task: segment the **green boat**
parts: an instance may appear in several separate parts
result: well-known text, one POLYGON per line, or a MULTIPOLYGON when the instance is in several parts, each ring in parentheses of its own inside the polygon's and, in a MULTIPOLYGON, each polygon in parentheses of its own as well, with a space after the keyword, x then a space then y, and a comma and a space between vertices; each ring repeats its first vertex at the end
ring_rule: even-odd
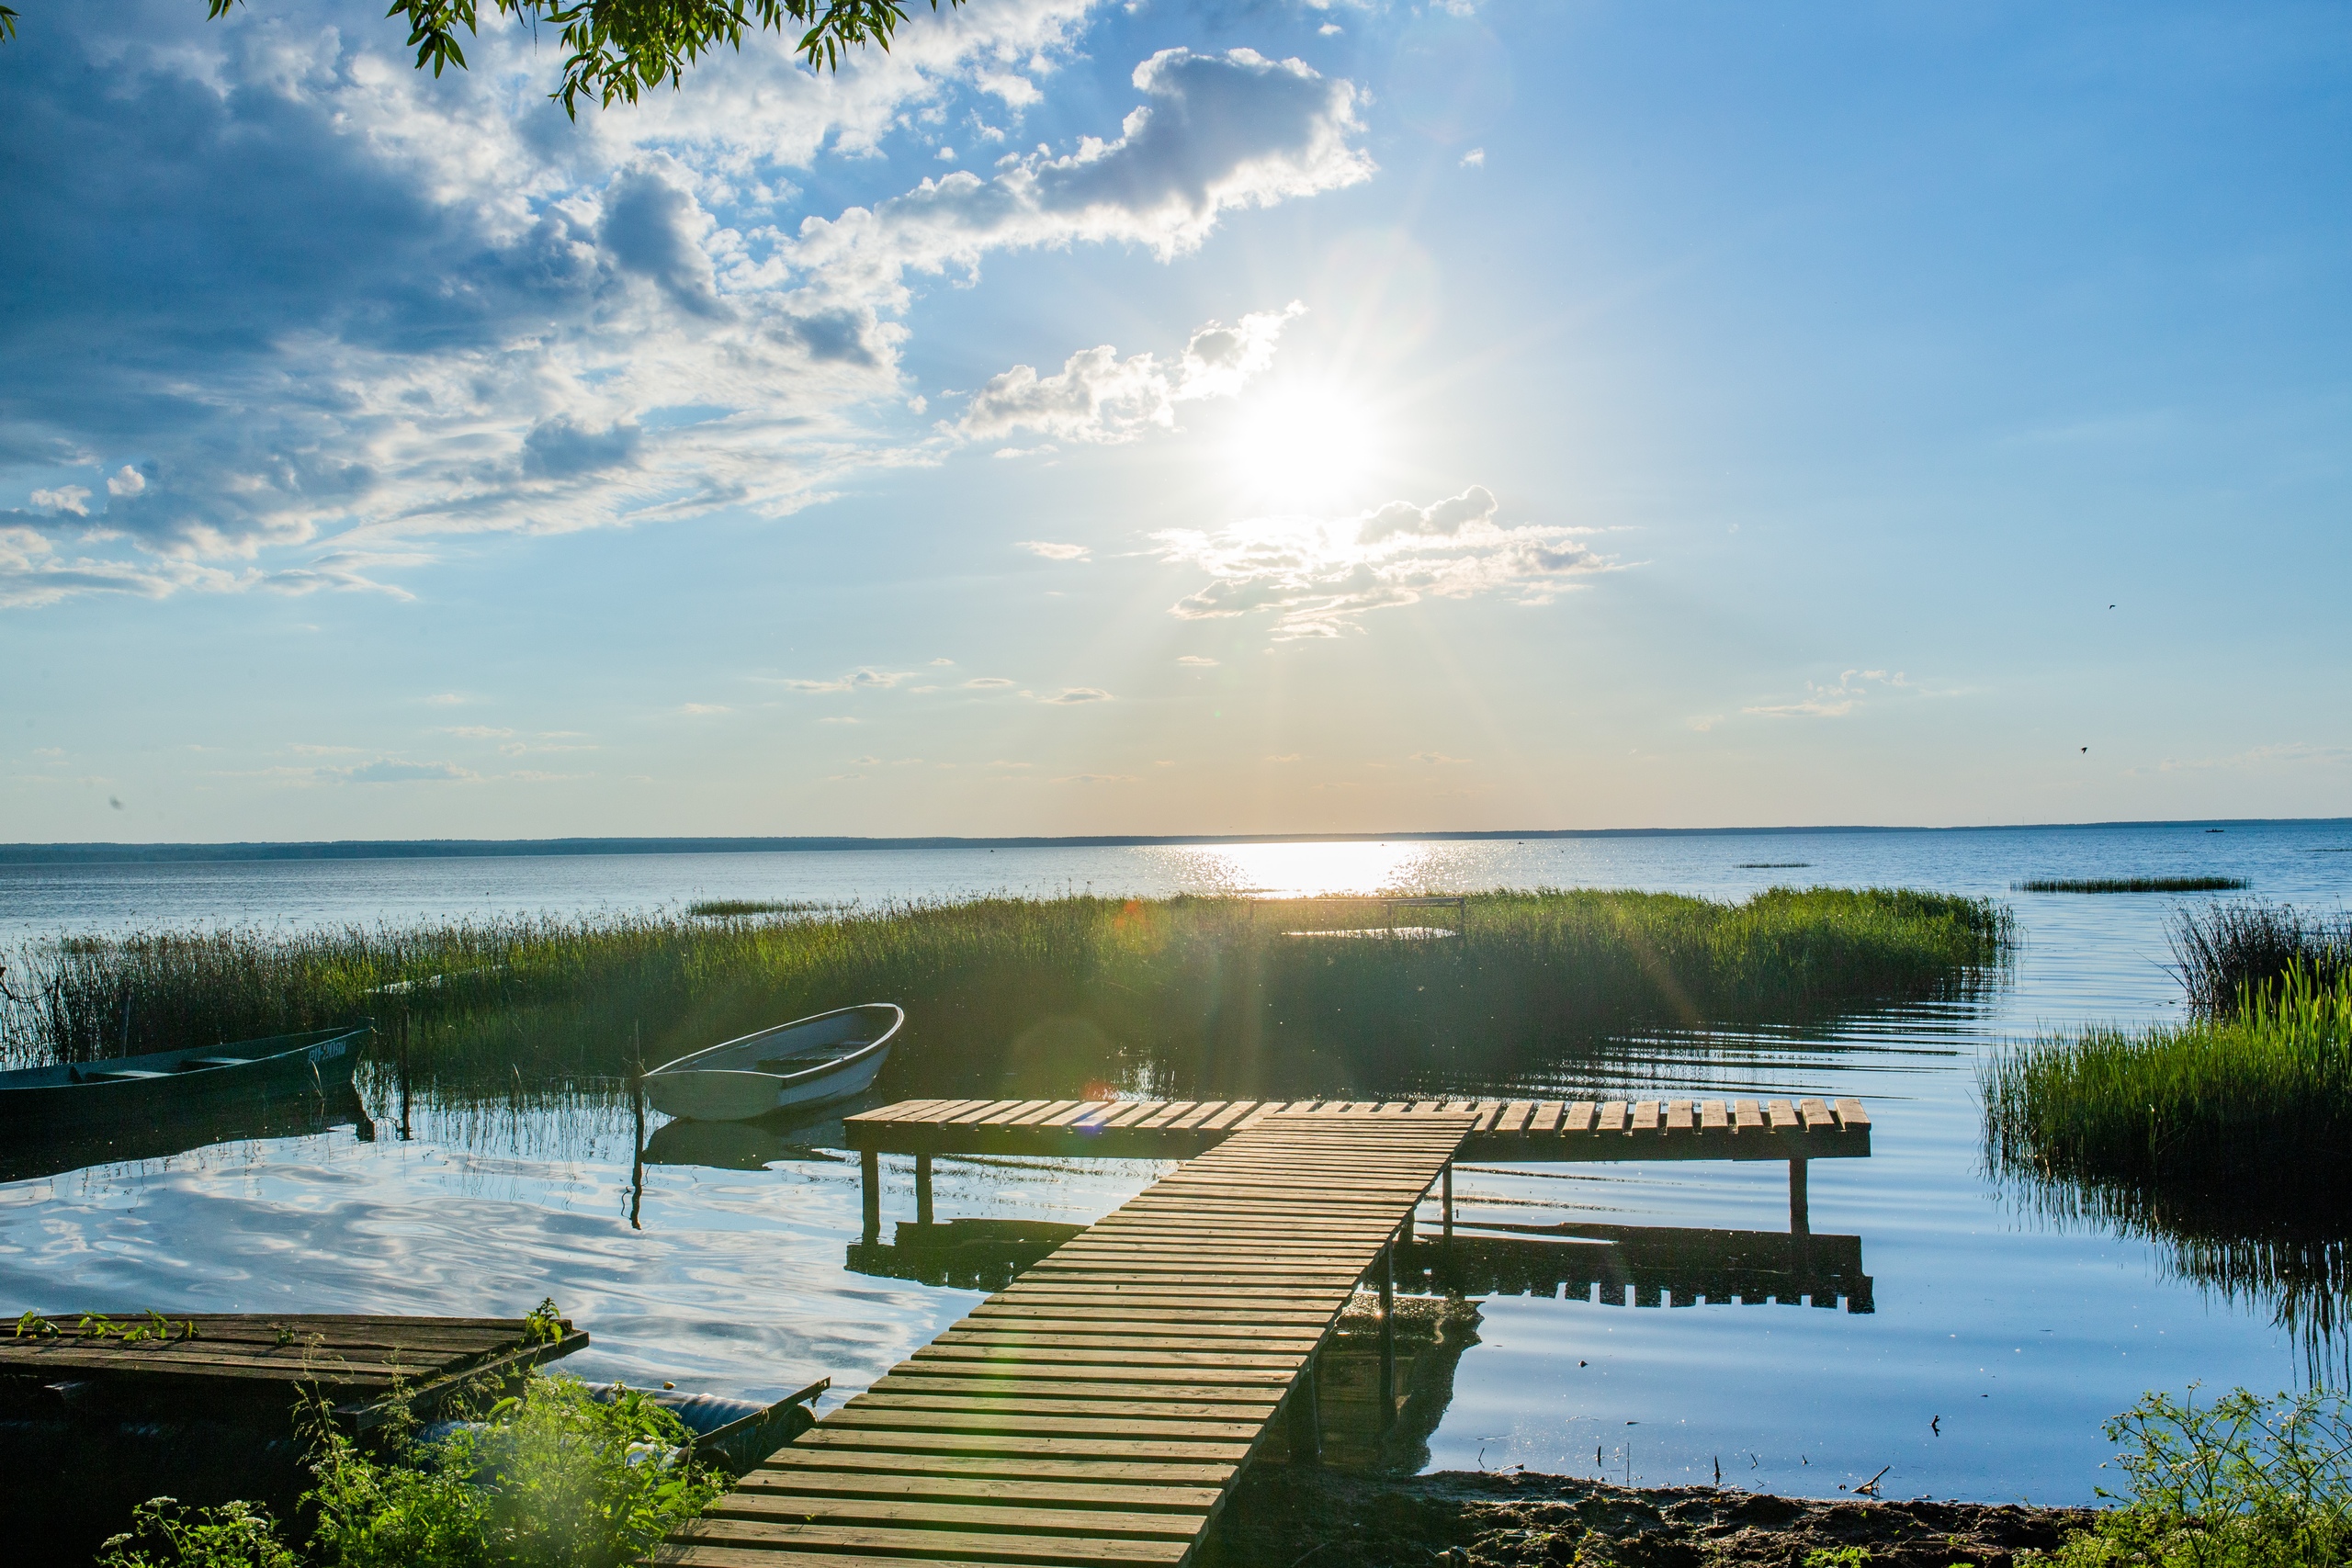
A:
POLYGON ((360 1049, 373 1028, 365 1024, 244 1042, 0 1072, 0 1135, 57 1137, 158 1122, 242 1103, 256 1103, 301 1096, 339 1097, 349 1089, 360 1049))

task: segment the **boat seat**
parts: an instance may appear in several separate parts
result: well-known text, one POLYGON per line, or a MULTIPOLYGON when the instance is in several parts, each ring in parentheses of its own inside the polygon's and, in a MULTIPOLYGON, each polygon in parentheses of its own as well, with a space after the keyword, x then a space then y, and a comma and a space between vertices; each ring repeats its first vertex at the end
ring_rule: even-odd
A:
POLYGON ((85 1080, 132 1080, 165 1077, 172 1075, 164 1072, 141 1069, 115 1069, 92 1072, 86 1072, 83 1075, 85 1080))
POLYGON ((178 1065, 177 1070, 203 1069, 250 1065, 254 1059, 224 1055, 184 1058, 178 1065))
POLYGON ((863 1043, 845 1043, 842 1045, 814 1053, 759 1059, 754 1065, 757 1071, 774 1074, 788 1074, 831 1064, 836 1061, 850 1049, 855 1048, 863 1043))

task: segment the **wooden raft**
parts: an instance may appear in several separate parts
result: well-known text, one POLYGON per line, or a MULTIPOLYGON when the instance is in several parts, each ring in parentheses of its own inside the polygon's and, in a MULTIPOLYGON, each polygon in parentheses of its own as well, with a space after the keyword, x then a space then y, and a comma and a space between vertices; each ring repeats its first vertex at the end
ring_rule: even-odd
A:
POLYGON ((984 1562, 1071 1568, 1184 1562, 1295 1387, 1293 1419, 1315 1407, 1310 1362, 1368 1269, 1385 1260, 1408 1213, 1453 1156, 1474 1112, 1392 1115, 1322 1112, 1262 1114, 1029 1269, 1020 1279, 758 1468, 662 1549, 655 1561, 718 1568, 903 1568, 911 1563, 984 1562))
POLYGON ((81 1329, 84 1313, 51 1314, 54 1335, 0 1327, 0 1376, 50 1383, 94 1380, 160 1403, 213 1401, 241 1394, 289 1401, 297 1390, 316 1390, 358 1427, 373 1426, 396 1387, 411 1408, 424 1409, 475 1377, 510 1375, 586 1347, 590 1336, 563 1319, 559 1338, 535 1341, 526 1319, 308 1314, 172 1314, 157 1328, 146 1314, 106 1314, 115 1331, 101 1337, 81 1329))
POLYGON ((1306 1112, 1404 1118, 1470 1116, 1470 1130, 1458 1151, 1463 1158, 1560 1162, 1675 1159, 1781 1160, 1869 1156, 1871 1122, 1858 1100, 1805 1098, 1580 1101, 1457 1100, 1382 1102, 1219 1100, 916 1100, 846 1117, 846 1141, 861 1153, 976 1154, 1190 1158, 1269 1116, 1306 1112))

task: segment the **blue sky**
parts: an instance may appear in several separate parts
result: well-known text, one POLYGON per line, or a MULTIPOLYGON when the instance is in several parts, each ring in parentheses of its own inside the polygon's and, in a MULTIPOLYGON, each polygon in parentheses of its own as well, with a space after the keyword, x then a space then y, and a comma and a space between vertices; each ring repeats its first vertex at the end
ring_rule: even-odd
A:
POLYGON ((399 31, 356 0, 255 0, 220 24, 191 0, 34 6, 0 56, 0 109, 17 147, 0 172, 0 839, 40 840, 669 833, 1252 832, 2332 815, 2352 810, 2345 583, 2352 428, 2352 11, 2339 6, 1413 6, 981 0, 822 81, 765 41, 637 107, 565 118, 545 100, 557 56, 500 30, 440 83, 407 69, 399 31))

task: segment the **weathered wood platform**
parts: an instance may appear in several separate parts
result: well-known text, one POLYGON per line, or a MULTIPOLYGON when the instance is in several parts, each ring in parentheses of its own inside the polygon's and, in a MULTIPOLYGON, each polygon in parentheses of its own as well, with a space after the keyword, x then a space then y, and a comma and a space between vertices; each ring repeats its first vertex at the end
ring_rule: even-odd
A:
POLYGON ((96 1314, 72 1312, 7 1322, 0 1321, 0 1377, 43 1382, 96 1382, 121 1394, 135 1392, 162 1404, 206 1402, 241 1395, 290 1400, 297 1390, 314 1390, 361 1427, 395 1390, 413 1408, 425 1408, 458 1385, 479 1377, 509 1375, 586 1347, 590 1337, 564 1319, 554 1339, 538 1338, 527 1319, 307 1314, 176 1314, 157 1318, 145 1313, 96 1314))
POLYGON ((1385 1284, 1392 1247, 1413 1208, 1453 1157, 1477 1113, 1434 1110, 1410 1114, 1267 1108, 1226 1129, 1216 1145, 1031 1267, 1019 1280, 757 1469, 662 1549, 656 1561, 718 1568, 906 1568, 911 1563, 978 1562, 1073 1568, 1183 1562, 1278 1413, 1288 1407, 1295 1444, 1315 1448, 1311 1359, 1369 1269, 1385 1284))
POLYGON ((1806 1098, 1612 1101, 1430 1100, 1388 1102, 934 1100, 907 1100, 845 1118, 846 1141, 861 1152, 1190 1158, 1266 1117, 1280 1114, 1472 1117, 1460 1157, 1549 1162, 1679 1159, 1778 1160, 1868 1156, 1871 1120, 1857 1100, 1806 1098))

